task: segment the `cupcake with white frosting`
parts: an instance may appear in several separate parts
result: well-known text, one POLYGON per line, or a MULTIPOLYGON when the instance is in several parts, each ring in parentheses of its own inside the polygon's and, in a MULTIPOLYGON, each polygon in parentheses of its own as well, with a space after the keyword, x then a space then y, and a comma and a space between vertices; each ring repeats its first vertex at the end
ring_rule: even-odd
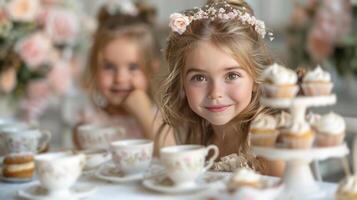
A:
POLYGON ((305 149, 310 148, 312 147, 315 136, 315 134, 308 123, 304 122, 297 122, 293 124, 292 125, 292 126, 288 128, 282 129, 279 136, 278 135, 277 144, 278 147, 296 149, 305 149))
POLYGON ((335 113, 331 112, 331 113, 321 116, 321 119, 317 121, 316 128, 317 133, 316 142, 316 146, 324 147, 329 146, 335 146, 341 144, 343 142, 345 135, 346 124, 343 118, 335 113))
POLYGON ((262 183, 261 180, 262 176, 261 175, 256 173, 254 170, 246 168, 240 168, 232 175, 228 184, 228 190, 230 191, 234 191, 242 187, 247 187, 260 188, 262 187, 262 183))
POLYGON ((293 118, 291 114, 287 112, 283 111, 280 112, 282 113, 277 114, 274 116, 277 122, 277 128, 278 130, 285 129, 291 126, 293 121, 293 118))
POLYGON ((321 119, 321 115, 311 112, 309 112, 306 116, 306 120, 314 130, 316 133, 317 129, 317 125, 320 119, 321 119))
POLYGON ((276 137, 277 139, 278 131, 276 130, 277 124, 277 123, 274 117, 270 115, 264 114, 260 114, 252 121, 250 129, 250 140, 252 145, 259 146, 269 146, 271 147, 275 145, 276 137))
POLYGON ((356 200, 357 198, 357 177, 355 176, 349 176, 340 183, 337 190, 336 195, 336 200, 356 200))
POLYGON ((301 86, 303 90, 304 95, 309 96, 325 96, 330 95, 333 87, 333 85, 331 81, 331 75, 327 72, 323 70, 320 66, 317 66, 314 70, 310 71, 303 77, 303 81, 301 86))
POLYGON ((263 87, 263 95, 273 98, 291 98, 295 97, 299 89, 298 85, 297 84, 297 73, 292 70, 284 67, 275 63, 263 71, 262 77, 264 82, 263 87))

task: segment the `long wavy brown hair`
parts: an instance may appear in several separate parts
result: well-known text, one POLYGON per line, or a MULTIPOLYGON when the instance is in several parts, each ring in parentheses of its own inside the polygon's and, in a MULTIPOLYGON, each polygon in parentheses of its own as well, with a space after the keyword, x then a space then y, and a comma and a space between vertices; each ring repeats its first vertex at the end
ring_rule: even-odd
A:
MULTIPOLYGON (((166 136, 165 127, 171 127, 174 133, 177 144, 201 144, 206 145, 213 142, 213 129, 210 123, 206 119, 202 118, 192 111, 184 94, 183 79, 183 74, 186 57, 195 47, 198 42, 203 41, 209 41, 236 59, 254 80, 254 87, 250 104, 237 116, 225 126, 226 130, 233 130, 236 137, 237 147, 236 152, 243 155, 249 151, 249 129, 251 121, 260 113, 266 110, 260 105, 259 100, 261 93, 260 86, 262 82, 261 78, 261 74, 265 67, 271 64, 272 60, 264 41, 251 25, 242 23, 238 20, 202 19, 202 20, 193 20, 182 35, 171 31, 167 42, 166 57, 168 64, 168 74, 161 84, 159 102, 161 112, 164 122, 156 138, 156 143, 159 147, 166 136)), ((253 15, 253 11, 245 1, 236 1, 227 1, 231 6, 242 11, 246 11, 253 15)), ((222 0, 211 1, 207 2, 218 9, 225 6, 222 0)), ((194 10, 188 10, 183 13, 188 15, 194 10)))
MULTIPOLYGON (((159 60, 160 54, 158 44, 153 32, 152 28, 154 25, 153 19, 156 12, 154 8, 141 3, 136 5, 138 10, 138 15, 135 16, 118 12, 114 14, 110 14, 105 7, 102 7, 99 12, 97 17, 98 23, 98 28, 94 35, 93 40, 94 40, 89 53, 88 61, 88 65, 85 71, 82 83, 83 86, 89 94, 94 104, 97 104, 96 98, 100 93, 97 88, 97 76, 99 67, 102 61, 102 53, 104 48, 111 42, 118 38, 122 37, 134 42, 140 47, 139 50, 142 68, 148 80, 150 81, 153 74, 155 61, 159 60)), ((149 94, 152 98, 152 83, 150 83, 149 94)))

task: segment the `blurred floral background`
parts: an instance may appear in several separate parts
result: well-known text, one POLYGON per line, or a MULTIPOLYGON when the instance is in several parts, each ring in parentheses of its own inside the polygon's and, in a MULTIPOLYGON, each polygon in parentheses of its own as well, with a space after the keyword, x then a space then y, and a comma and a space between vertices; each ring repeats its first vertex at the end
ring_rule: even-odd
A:
MULTIPOLYGON (((95 13, 104 2, 116 0, 0 0, 0 116, 18 117, 40 125, 51 130, 54 134, 52 147, 65 147, 70 145, 70 131, 77 116, 81 111, 78 105, 86 103, 79 82, 83 69, 86 65, 87 50, 91 43, 91 36, 96 27, 95 13)), ((294 69, 301 67, 308 68, 313 68, 320 65, 331 73, 335 84, 335 91, 338 95, 338 102, 335 106, 321 109, 321 112, 333 110, 345 116, 357 118, 357 50, 357 0, 246 0, 254 9, 258 18, 263 19, 275 35, 275 40, 271 42, 267 41, 277 62, 294 69)), ((206 0, 140 0, 152 5, 156 8, 156 31, 163 49, 168 31, 168 20, 171 13, 196 6, 202 6, 206 0)), ((161 67, 165 70, 165 63, 161 67)))

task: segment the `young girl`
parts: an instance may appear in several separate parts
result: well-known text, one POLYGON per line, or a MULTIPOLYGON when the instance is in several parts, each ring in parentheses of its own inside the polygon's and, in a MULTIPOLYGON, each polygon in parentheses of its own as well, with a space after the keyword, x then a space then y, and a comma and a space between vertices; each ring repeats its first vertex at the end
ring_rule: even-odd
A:
MULTIPOLYGON (((221 157, 236 153, 241 156, 245 156, 250 166, 261 171, 266 174, 275 175, 281 171, 280 164, 257 159, 249 154, 250 149, 249 142, 249 129, 251 121, 259 114, 268 111, 259 104, 261 80, 260 76, 265 66, 270 65, 272 60, 267 51, 263 38, 266 33, 264 23, 254 18, 252 10, 245 1, 224 1, 209 1, 206 6, 171 15, 170 26, 172 30, 169 37, 166 52, 166 56, 169 66, 169 73, 161 86, 160 104, 164 123, 161 127, 167 126, 172 127, 178 144, 216 144, 219 148, 221 157)), ((167 134, 161 130, 157 138, 159 145, 162 137, 167 134)))
MULTIPOLYGON (((155 40, 151 31, 149 23, 152 19, 151 13, 145 8, 145 10, 139 10, 137 6, 126 2, 126 5, 107 5, 102 8, 98 16, 99 26, 94 37, 94 42, 89 56, 89 64, 84 81, 90 96, 97 108, 95 114, 95 118, 91 120, 92 122, 101 123, 122 127, 125 131, 126 137, 131 138, 143 138, 154 139, 154 131, 153 124, 156 110, 152 100, 151 87, 151 78, 158 67, 158 54, 155 40)), ((76 130, 74 136, 75 143, 78 145, 78 141, 76 130)))

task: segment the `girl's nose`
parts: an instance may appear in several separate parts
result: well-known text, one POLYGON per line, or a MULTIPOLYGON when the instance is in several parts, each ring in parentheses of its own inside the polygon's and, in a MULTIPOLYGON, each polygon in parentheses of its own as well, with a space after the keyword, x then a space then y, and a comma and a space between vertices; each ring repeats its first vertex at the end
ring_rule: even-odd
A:
POLYGON ((223 97, 223 89, 220 84, 216 81, 212 81, 211 85, 210 83, 210 88, 208 96, 208 98, 212 100, 219 99, 223 97))
POLYGON ((119 70, 115 73, 115 77, 114 81, 117 83, 121 83, 126 82, 130 79, 130 75, 127 71, 126 73, 126 70, 119 70))

